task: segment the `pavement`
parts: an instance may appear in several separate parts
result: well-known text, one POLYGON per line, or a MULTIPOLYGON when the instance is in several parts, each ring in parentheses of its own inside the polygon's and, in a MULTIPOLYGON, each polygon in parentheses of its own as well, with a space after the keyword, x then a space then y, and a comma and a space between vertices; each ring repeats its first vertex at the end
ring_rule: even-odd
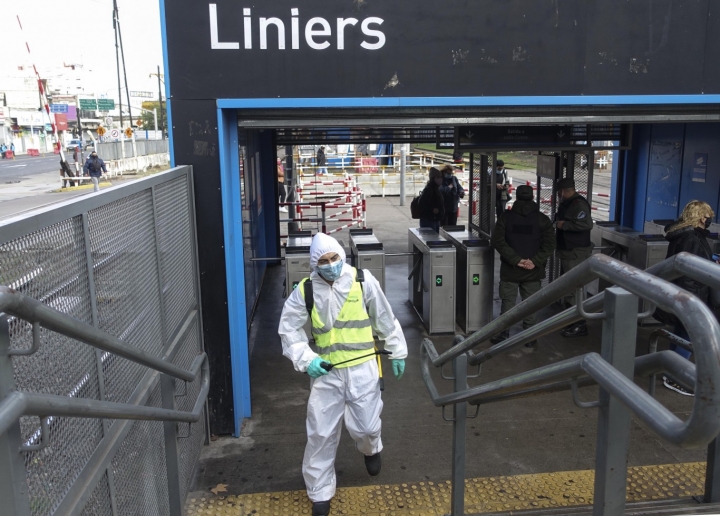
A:
MULTIPOLYGON (((240 438, 220 436, 203 449, 191 498, 212 497, 209 490, 219 484, 226 484, 227 495, 305 490, 300 468, 306 440, 305 415, 310 386, 308 376, 294 371, 291 362, 283 357, 277 327, 283 303, 283 267, 268 267, 256 313, 249 332, 252 348, 250 362, 252 417, 244 421, 240 438)), ((383 470, 378 477, 370 478, 350 436, 344 430, 337 454, 336 469, 339 487, 441 483, 450 479, 452 458, 452 423, 443 421, 440 409, 433 407, 420 373, 419 345, 428 334, 407 299, 407 257, 387 257, 386 293, 405 332, 409 350, 405 375, 400 381, 386 376, 383 415, 383 470)), ((467 427, 467 478, 492 477, 594 469, 597 409, 578 409, 567 392, 484 405, 467 427)), ((590 335, 569 341, 556 334, 539 339, 539 345, 499 356, 484 364, 481 377, 469 383, 477 385, 600 349, 601 321, 589 321, 590 335)), ((367 224, 385 245, 386 252, 402 252, 407 250, 407 228, 417 226, 409 211, 410 198, 400 207, 398 198, 368 198, 367 224)), ((634 419, 630 439, 629 466, 700 462, 705 460, 705 449, 686 450, 663 441, 634 419)), ((689 416, 693 400, 664 389, 658 381, 657 398, 684 421, 689 416)), ((638 353, 643 355, 652 327, 638 327, 638 353)), ((441 352, 451 346, 452 334, 430 337, 441 352)), ((598 387, 580 388, 580 399, 587 401, 598 399, 598 387)), ((432 372, 441 392, 450 393, 453 384, 440 378, 439 371, 432 372)), ((495 315, 500 314, 497 287, 499 265, 496 261, 494 286, 495 315)), ((544 319, 559 310, 552 305, 539 312, 544 319)), ((348 247, 347 231, 336 235, 348 247)), ((475 350, 486 348, 490 343, 483 343, 475 350)))
MULTIPOLYGON (((75 197, 93 193, 92 185, 84 185, 77 188, 60 191, 62 184, 59 172, 59 156, 50 154, 43 157, 18 156, 13 160, 0 160, 0 220, 75 197)), ((105 181, 100 185, 103 188, 144 177, 139 175, 115 176, 105 181)))

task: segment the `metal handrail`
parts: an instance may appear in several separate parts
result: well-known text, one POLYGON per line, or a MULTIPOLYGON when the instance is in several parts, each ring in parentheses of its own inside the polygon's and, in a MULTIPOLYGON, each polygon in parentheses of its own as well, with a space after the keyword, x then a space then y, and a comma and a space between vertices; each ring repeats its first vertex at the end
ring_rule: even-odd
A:
POLYGON ((22 416, 40 416, 123 419, 134 420, 167 421, 194 423, 200 419, 210 384, 208 359, 204 352, 196 358, 191 368, 194 378, 201 371, 201 387, 196 401, 193 410, 189 412, 130 404, 100 401, 89 399, 78 399, 65 396, 22 392, 13 392, 0 402, 0 434, 2 434, 22 416))
MULTIPOLYGON (((660 338, 663 338, 676 345, 691 352, 693 351, 692 344, 686 340, 665 329, 657 329, 650 334, 648 345, 648 354, 653 354, 657 352, 658 344, 660 338)), ((654 397, 655 393, 656 375, 651 373, 649 380, 648 393, 654 397)), ((693 379, 693 384, 688 387, 694 388, 694 377, 693 379)))
MULTIPOLYGON (((571 307, 499 343, 477 353, 471 352, 472 348, 506 329, 564 296, 575 289, 574 284, 579 284, 578 288, 598 277, 593 271, 589 271, 590 262, 595 263, 609 259, 607 255, 595 255, 577 267, 546 287, 538 293, 523 301, 507 312, 491 322, 442 354, 430 352, 430 357, 434 366, 440 366, 450 361, 460 354, 469 351, 469 365, 477 365, 526 343, 559 330, 568 325, 583 319, 577 307, 571 307), (589 280, 581 278, 582 272, 577 270, 582 266, 585 274, 594 275, 589 280), (568 280, 572 281, 570 286, 563 287, 568 280)), ((680 253, 645 270, 646 274, 669 280, 685 275, 710 286, 720 289, 720 278, 717 274, 716 264, 688 253, 680 253)), ((604 301, 604 291, 583 302, 582 310, 586 313, 596 312, 602 309, 604 301)), ((640 318, 648 314, 639 314, 640 318)))
POLYGON ((28 297, 15 290, 5 286, 0 286, 0 311, 27 321, 34 324, 38 324, 47 329, 74 339, 104 351, 110 352, 134 362, 185 381, 193 381, 196 375, 162 359, 131 346, 114 336, 77 319, 67 314, 43 304, 36 300, 28 297))
MULTIPOLYGON (((473 401, 483 403, 483 397, 507 395, 584 375, 590 376, 606 390, 631 409, 657 433, 668 441, 685 446, 702 446, 711 441, 720 431, 720 401, 716 397, 715 387, 720 381, 720 325, 708 307, 695 296, 675 285, 651 274, 655 273, 671 279, 683 275, 699 279, 712 286, 720 286, 720 279, 713 268, 717 266, 708 261, 686 253, 681 253, 644 272, 605 255, 595 255, 468 338, 439 356, 431 340, 424 339, 420 348, 423 359, 423 377, 436 405, 473 401), (430 377, 428 359, 437 367, 458 356, 483 341, 596 278, 602 278, 646 299, 666 311, 673 312, 689 331, 692 341, 698 343, 694 349, 697 359, 695 369, 695 396, 693 409, 687 421, 683 422, 595 353, 591 353, 443 397, 439 397, 430 377)), ((539 331, 547 331, 548 327, 580 317, 576 309, 572 308, 555 317, 539 331)), ((585 309, 594 311, 600 308, 603 296, 596 296, 585 303, 585 309)), ((524 339, 533 332, 527 330, 524 339)), ((661 360, 669 360, 664 354, 661 360)))

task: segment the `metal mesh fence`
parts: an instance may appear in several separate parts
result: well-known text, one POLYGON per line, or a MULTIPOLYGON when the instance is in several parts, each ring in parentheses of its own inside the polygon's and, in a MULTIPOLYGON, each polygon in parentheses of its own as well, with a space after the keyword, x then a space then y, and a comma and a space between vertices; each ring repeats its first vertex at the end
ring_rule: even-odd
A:
MULTIPOLYGON (((169 513, 167 477, 162 422, 136 421, 112 461, 112 469, 114 477, 118 514, 125 515, 162 516, 169 513)), ((147 403, 148 406, 161 407, 160 383, 157 383, 147 403)))
POLYGON ((489 160, 487 155, 475 154, 471 154, 471 170, 470 175, 471 179, 470 192, 471 228, 480 235, 486 237, 490 235, 494 224, 494 214, 492 208, 492 200, 491 196, 494 195, 493 182, 488 172, 489 160))
POLYGON ((155 196, 158 236, 163 284, 165 318, 168 329, 176 328, 184 318, 196 298, 193 270, 193 251, 189 202, 189 192, 184 178, 180 178, 158 186, 155 191, 155 196))
MULTIPOLYGON (((67 206, 28 214, 27 218, 1 226, 6 240, 0 240, 0 282, 90 325, 96 321, 99 328, 146 352, 160 356, 189 317, 194 318, 173 360, 186 369, 202 350, 196 277, 194 221, 188 167, 145 179, 122 195, 108 191, 67 206), (98 202, 99 196, 108 197, 108 202, 98 202)), ((29 357, 13 357, 16 389, 22 391, 126 403, 134 391, 145 385, 147 368, 42 328, 40 350, 29 357)), ((163 424, 159 422, 134 422, 121 445, 91 491, 82 514, 113 515, 112 493, 117 514, 168 515, 169 507, 163 424)), ((24 454, 32 516, 53 514, 71 490, 79 489, 73 483, 85 469, 91 467, 91 458, 103 445, 103 422, 95 418, 49 418, 50 445, 41 451, 24 454)), ((185 495, 206 433, 202 421, 193 425, 180 425, 180 490, 185 495)), ((29 348, 33 340, 31 324, 9 317, 11 348, 29 348)), ((175 382, 178 410, 191 410, 197 398, 201 382, 175 382)), ((41 439, 39 418, 22 417, 20 422, 23 444, 38 444, 41 439)), ((147 405, 161 407, 160 384, 156 376, 147 405)))
POLYGON ((112 516, 112 506, 110 498, 110 494, 107 471, 106 473, 104 473, 86 504, 80 516, 112 516))

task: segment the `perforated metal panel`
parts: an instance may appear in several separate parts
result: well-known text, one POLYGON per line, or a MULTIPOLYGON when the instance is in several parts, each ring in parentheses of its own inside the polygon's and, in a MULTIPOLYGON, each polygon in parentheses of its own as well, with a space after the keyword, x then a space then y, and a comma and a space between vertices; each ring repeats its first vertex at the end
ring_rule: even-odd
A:
MULTIPOLYGON (((174 172, 164 181, 158 176, 141 181, 125 195, 112 195, 104 205, 82 199, 74 206, 49 210, 28 224, 23 220, 3 227, 3 235, 14 235, 11 240, 0 242, 0 282, 88 324, 94 324, 127 343, 159 357, 189 319, 190 325, 172 360, 187 370, 202 349, 197 272, 189 170, 174 172), (42 228, 25 234, 17 228, 42 228), (43 226, 42 220, 54 221, 43 226)), ((17 390, 125 403, 141 384, 149 370, 129 361, 42 329, 40 351, 28 357, 13 357, 17 390)), ((82 515, 113 515, 113 502, 118 514, 139 515, 163 515, 169 513, 168 487, 163 422, 135 422, 108 467, 91 490, 82 515)), ((89 418, 50 418, 50 446, 38 452, 24 454, 32 515, 50 515, 63 501, 92 456, 103 443, 103 421, 89 418)), ((205 435, 204 419, 190 426, 180 424, 180 492, 186 494, 205 435)), ((201 382, 176 382, 177 408, 191 411, 197 399, 201 382)), ((29 323, 9 318, 12 348, 29 348, 32 342, 32 328, 29 323)), ((40 443, 39 418, 23 417, 20 422, 24 444, 40 443)), ((160 383, 156 375, 147 405, 161 407, 160 383)), ((108 430, 116 421, 107 421, 108 430)))
MULTIPOLYGON (((119 515, 163 516, 169 513, 163 430, 163 422, 136 421, 115 456, 112 465, 116 490, 116 502, 119 515)), ((161 407, 160 385, 157 383, 148 401, 147 406, 161 407)))
POLYGON ((495 215, 493 212, 492 201, 495 192, 493 179, 488 171, 490 161, 489 156, 480 154, 471 154, 471 168, 470 175, 471 179, 470 190, 470 227, 477 235, 488 237, 491 233, 494 225, 495 215))

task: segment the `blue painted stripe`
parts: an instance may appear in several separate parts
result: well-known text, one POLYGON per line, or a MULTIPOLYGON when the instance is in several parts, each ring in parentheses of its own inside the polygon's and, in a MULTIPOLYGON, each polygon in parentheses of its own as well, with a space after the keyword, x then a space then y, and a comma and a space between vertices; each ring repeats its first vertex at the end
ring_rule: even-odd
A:
POLYGON ((170 83, 168 51, 166 24, 165 0, 160 0, 160 7, 161 29, 163 57, 163 62, 166 104, 166 121, 169 143, 169 153, 171 168, 176 166, 175 161, 172 122, 170 83))
POLYGON ((573 105, 654 105, 703 104, 720 104, 720 95, 620 95, 618 96, 548 96, 526 97, 423 97, 329 98, 265 98, 243 99, 218 99, 217 106, 224 109, 251 108, 310 108, 319 107, 324 108, 343 107, 347 108, 358 107, 439 107, 462 106, 550 106, 573 105))
POLYGON ((235 436, 239 436, 243 418, 251 416, 251 408, 248 342, 247 327, 247 311, 245 297, 245 280, 242 217, 241 213, 240 178, 239 169, 237 116, 235 112, 217 109, 218 121, 219 145, 221 172, 221 189, 224 235, 230 340, 235 436))

